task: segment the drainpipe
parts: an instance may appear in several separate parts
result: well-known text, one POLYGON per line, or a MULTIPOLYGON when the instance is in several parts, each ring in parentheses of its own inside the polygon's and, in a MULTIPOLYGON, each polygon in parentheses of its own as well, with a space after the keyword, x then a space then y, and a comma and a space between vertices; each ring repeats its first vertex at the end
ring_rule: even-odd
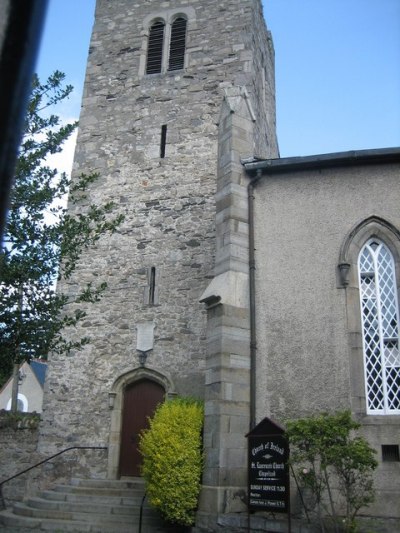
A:
POLYGON ((251 179, 248 185, 248 214, 249 236, 249 296, 250 318, 250 431, 256 426, 256 356, 257 350, 256 327, 256 315, 255 292, 255 269, 256 271, 255 258, 254 227, 254 186, 262 174, 261 169, 258 169, 255 178, 251 179))

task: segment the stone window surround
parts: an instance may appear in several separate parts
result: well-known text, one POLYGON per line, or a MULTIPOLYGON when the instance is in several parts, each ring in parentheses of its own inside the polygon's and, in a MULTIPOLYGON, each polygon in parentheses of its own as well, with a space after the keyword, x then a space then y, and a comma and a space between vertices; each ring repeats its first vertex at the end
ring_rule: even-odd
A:
POLYGON ((159 305, 159 294, 160 272, 160 268, 153 266, 147 268, 147 284, 144 288, 143 297, 143 302, 145 305, 152 306, 159 305))
MULTIPOLYGON (((146 74, 147 51, 150 28, 155 22, 160 21, 165 24, 164 33, 164 41, 162 63, 161 74, 164 74, 168 72, 169 51, 169 46, 171 34, 171 26, 175 19, 182 17, 187 20, 187 33, 188 35, 190 30, 195 28, 196 17, 194 8, 181 6, 181 7, 173 9, 161 10, 153 13, 145 17, 142 24, 143 28, 141 33, 142 41, 139 66, 139 77, 156 75, 154 74, 146 74)), ((186 41, 184 67, 185 69, 187 67, 189 54, 187 43, 186 41)), ((171 73, 175 73, 178 71, 171 71, 171 73)))
POLYGON ((370 424, 399 424, 400 416, 392 414, 371 415, 367 413, 364 378, 364 360, 358 270, 358 259, 360 251, 369 239, 376 238, 383 242, 389 249, 393 256, 398 294, 400 294, 400 232, 394 225, 382 218, 372 215, 359 223, 350 231, 343 242, 340 252, 338 268, 338 288, 344 288, 346 309, 350 359, 350 383, 351 405, 352 411, 358 419, 370 424))

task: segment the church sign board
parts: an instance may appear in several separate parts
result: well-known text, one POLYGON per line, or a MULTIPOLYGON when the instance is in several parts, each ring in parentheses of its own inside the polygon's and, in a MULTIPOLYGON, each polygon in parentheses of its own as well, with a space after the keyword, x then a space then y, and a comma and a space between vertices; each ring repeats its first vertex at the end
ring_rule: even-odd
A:
POLYGON ((282 427, 268 418, 264 418, 252 431, 247 434, 248 440, 248 505, 250 511, 263 511, 289 513, 289 469, 288 465, 289 451, 289 446, 282 427))

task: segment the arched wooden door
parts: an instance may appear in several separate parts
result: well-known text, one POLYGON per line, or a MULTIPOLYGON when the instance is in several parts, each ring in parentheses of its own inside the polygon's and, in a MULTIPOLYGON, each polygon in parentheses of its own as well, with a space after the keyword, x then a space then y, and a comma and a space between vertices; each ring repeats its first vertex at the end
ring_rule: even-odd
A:
POLYGON ((122 420, 120 458, 119 467, 120 476, 140 476, 141 455, 138 450, 139 435, 142 429, 148 428, 148 417, 152 416, 156 408, 164 399, 165 392, 162 386, 155 382, 145 379, 126 386, 124 391, 122 420))

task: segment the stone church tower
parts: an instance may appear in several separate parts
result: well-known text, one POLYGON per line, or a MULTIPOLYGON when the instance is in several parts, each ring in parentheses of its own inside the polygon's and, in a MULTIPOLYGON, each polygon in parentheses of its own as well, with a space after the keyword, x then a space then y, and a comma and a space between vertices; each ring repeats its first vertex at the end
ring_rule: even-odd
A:
POLYGON ((133 455, 138 432, 159 399, 183 394, 206 399, 205 449, 207 453, 203 501, 204 508, 227 512, 243 505, 240 494, 246 482, 244 433, 249 430, 248 315, 246 289, 248 271, 247 254, 246 190, 240 157, 277 157, 275 125, 274 62, 273 45, 265 24, 260 0, 98 0, 90 47, 73 174, 98 172, 100 177, 81 204, 73 209, 84 210, 88 203, 115 202, 115 213, 122 213, 125 218, 116 235, 103 237, 96 247, 82 256, 76 274, 65 289, 73 295, 79 285, 91 280, 107 281, 108 287, 102 301, 87 308, 87 317, 75 333, 92 339, 83 351, 61 356, 53 355, 50 360, 39 448, 42 453, 52 453, 66 446, 93 445, 108 447, 104 454, 87 455, 81 463, 82 475, 115 478, 139 474, 139 457, 134 465, 125 458, 133 455), (207 311, 215 332, 207 338, 207 311), (212 303, 224 300, 223 311, 212 303), (143 364, 138 359, 143 351, 147 357, 143 364))

